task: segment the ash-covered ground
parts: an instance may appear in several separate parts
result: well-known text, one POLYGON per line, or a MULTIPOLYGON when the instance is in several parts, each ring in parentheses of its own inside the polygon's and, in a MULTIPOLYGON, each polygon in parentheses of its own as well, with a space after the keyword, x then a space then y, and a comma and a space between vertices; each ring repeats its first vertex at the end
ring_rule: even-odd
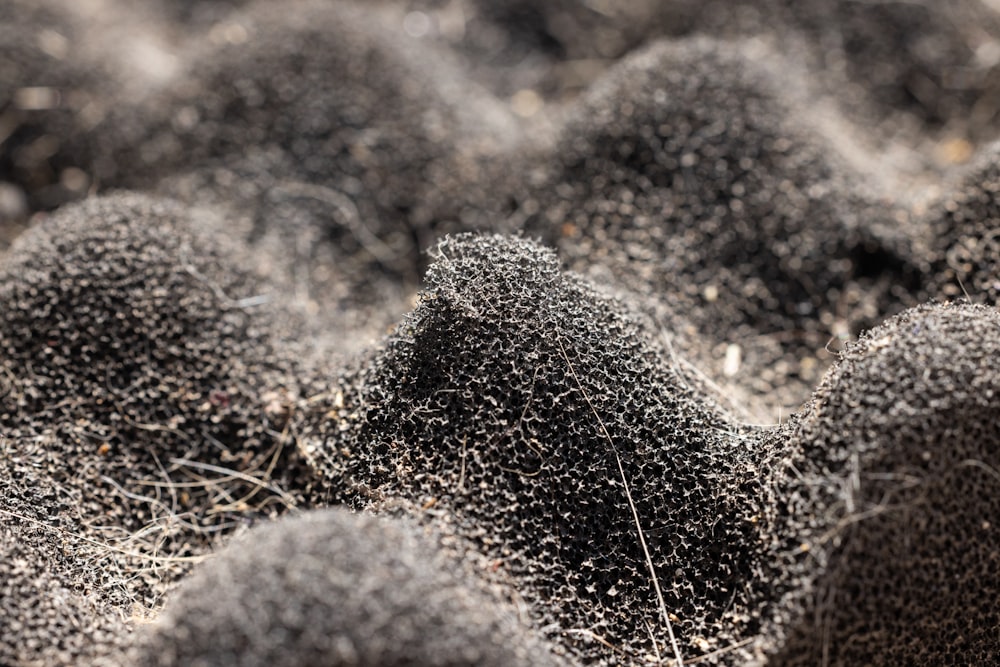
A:
POLYGON ((986 664, 1000 652, 1000 516, 993 513, 1000 476, 1000 176, 1000 7, 991 0, 927 3, 821 1, 343 0, 257 1, 0 0, 0 665, 735 665, 986 664))

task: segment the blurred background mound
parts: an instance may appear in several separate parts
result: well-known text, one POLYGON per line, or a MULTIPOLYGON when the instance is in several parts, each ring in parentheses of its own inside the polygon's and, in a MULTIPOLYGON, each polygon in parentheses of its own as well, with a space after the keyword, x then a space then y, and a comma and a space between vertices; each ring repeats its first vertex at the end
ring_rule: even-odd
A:
POLYGON ((560 131, 555 149, 543 156, 528 155, 524 171, 530 175, 499 204, 511 207, 507 220, 558 248, 561 260, 599 284, 623 285, 653 313, 665 305, 682 312, 698 328, 700 340, 716 332, 717 345, 741 349, 742 368, 726 371, 724 351, 704 360, 720 383, 739 372, 742 382, 788 411, 805 399, 832 356, 826 348, 831 338, 854 334, 915 300, 921 277, 913 257, 915 241, 899 226, 889 194, 893 182, 872 163, 858 163, 850 134, 833 134, 817 108, 806 108, 807 84, 769 51, 751 43, 728 44, 697 39, 658 43, 628 58, 591 87, 560 131))
POLYGON ((436 547, 422 529, 411 521, 353 514, 343 510, 325 510, 287 518, 250 532, 190 575, 155 624, 143 628, 133 650, 136 666, 206 665, 345 666, 492 666, 539 667, 562 664, 517 620, 515 609, 472 578, 462 565, 436 547))
MULTIPOLYGON (((433 221, 421 203, 456 170, 465 169, 517 139, 519 131, 506 109, 466 78, 454 58, 345 3, 297 2, 294 6, 259 3, 225 12, 226 4, 116 7, 120 14, 164 28, 161 34, 142 43, 163 57, 164 70, 140 87, 115 71, 91 70, 132 55, 124 48, 104 47, 87 73, 109 89, 97 106, 76 110, 62 101, 74 92, 62 79, 82 88, 89 81, 71 69, 59 78, 14 68, 23 87, 12 90, 11 119, 19 133, 3 146, 13 162, 28 150, 19 146, 39 133, 50 150, 38 176, 16 168, 4 201, 21 216, 33 209, 50 207, 95 188, 153 189, 181 200, 229 208, 231 215, 249 219, 245 238, 272 258, 274 279, 295 285, 292 302, 304 313, 320 320, 313 334, 345 345, 365 342, 405 312, 422 272, 421 253, 435 238, 433 221), (80 181, 78 191, 47 202, 23 195, 53 187, 59 167, 80 181), (30 112, 18 110, 19 100, 44 89, 57 99, 50 110, 30 112), (165 22, 172 6, 186 22, 176 25, 165 22), (51 80, 46 89, 33 84, 51 80)), ((12 43, 10 58, 37 60, 35 37, 12 43)), ((97 29, 89 28, 78 44, 63 36, 70 53, 87 48, 97 29)))
POLYGON ((878 129, 887 138, 898 136, 923 144, 922 134, 962 142, 951 144, 953 150, 996 138, 999 23, 995 3, 989 0, 963 0, 952 3, 758 0, 627 0, 623 1, 531 0, 385 0, 422 17, 423 33, 450 45, 469 59, 476 74, 503 97, 530 90, 549 102, 568 98, 587 88, 596 77, 634 49, 659 38, 707 35, 729 39, 750 37, 771 44, 794 59, 808 65, 820 90, 833 97, 855 121, 878 129))

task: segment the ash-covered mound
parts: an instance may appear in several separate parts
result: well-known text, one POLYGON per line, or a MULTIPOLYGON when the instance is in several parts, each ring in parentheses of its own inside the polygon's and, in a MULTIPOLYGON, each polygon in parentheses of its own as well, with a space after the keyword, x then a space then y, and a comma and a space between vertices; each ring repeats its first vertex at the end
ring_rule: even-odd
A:
POLYGON ((994 6, 980 0, 962 0, 946 3, 916 2, 858 2, 851 0, 678 0, 656 4, 645 21, 647 38, 668 34, 698 33, 717 36, 754 35, 781 46, 781 51, 807 64, 817 89, 838 102, 842 110, 856 122, 867 127, 874 126, 888 138, 905 130, 911 140, 943 129, 955 136, 964 136, 976 140, 995 136, 995 119, 998 109, 997 88, 1000 78, 994 44, 1000 34, 1000 19, 994 6))
POLYGON ((1000 295, 1000 226, 997 221, 1000 217, 1000 165, 1000 144, 992 144, 974 161, 959 174, 925 216, 931 231, 933 253, 928 253, 927 262, 931 266, 927 298, 968 299, 975 303, 996 304, 1000 295))
POLYGON ((511 224, 554 244, 565 263, 601 284, 611 279, 629 289, 655 309, 668 300, 708 336, 723 337, 744 347, 745 377, 762 394, 799 385, 783 402, 795 405, 805 398, 829 357, 822 348, 831 340, 873 324, 887 313, 916 302, 911 293, 920 280, 910 258, 910 241, 883 200, 875 177, 868 178, 817 124, 803 118, 804 85, 788 73, 778 74, 768 52, 752 44, 734 45, 699 39, 660 43, 628 59, 592 88, 563 129, 555 151, 528 159, 525 182, 493 205, 497 210, 509 204, 511 224))
POLYGON ((66 573, 52 563, 35 544, 35 540, 46 538, 42 529, 28 533, 12 531, 0 524, 0 662, 7 665, 38 664, 91 664, 95 658, 122 641, 128 632, 124 619, 95 596, 67 588, 66 573))
POLYGON ((341 509, 312 512, 252 530, 191 574, 154 624, 140 631, 133 664, 143 667, 184 665, 295 666, 317 665, 370 667, 413 666, 536 666, 562 664, 518 621, 515 609, 477 582, 462 565, 443 553, 414 521, 353 514, 341 509))
POLYGON ((251 240, 269 251, 296 286, 311 312, 338 311, 346 321, 367 310, 396 309, 392 322, 421 277, 421 252, 433 241, 428 217, 414 215, 424 197, 463 155, 492 150, 517 134, 506 113, 477 90, 446 57, 348 3, 308 2, 283 3, 259 2, 231 14, 214 26, 203 43, 182 53, 182 71, 172 83, 139 105, 121 108, 81 140, 81 152, 91 155, 95 177, 105 186, 153 188, 188 201, 208 199, 252 220, 251 240))
POLYGON ((849 348, 816 393, 810 407, 778 434, 787 437, 788 454, 775 462, 776 495, 767 532, 774 536, 776 591, 785 596, 777 615, 790 634, 774 664, 987 664, 1000 652, 1000 615, 994 602, 1000 592, 1000 546, 995 501, 1000 465, 1000 315, 992 307, 964 306, 920 306, 870 331, 849 348))
POLYGON ((251 533, 185 586, 144 642, 143 661, 187 661, 191 647, 212 661, 241 641, 239 661, 274 662, 293 632, 331 631, 302 646, 340 651, 330 632, 385 662, 389 648, 498 663, 548 659, 547 647, 577 663, 824 664, 988 662, 998 652, 994 520, 997 312, 979 307, 935 306, 909 311, 850 345, 811 403, 788 423, 767 430, 737 421, 736 413, 771 421, 805 396, 852 335, 927 299, 961 298, 993 304, 999 296, 995 146, 959 175, 945 171, 996 130, 1000 21, 991 4, 818 1, 348 0, 101 2, 0 0, 0 501, 0 663, 91 664, 107 661, 178 580, 236 527, 310 503, 341 503, 382 514, 379 520, 326 514, 251 533), (408 309, 424 265, 420 250, 452 230, 539 234, 552 251, 518 238, 462 236, 440 245, 422 300, 385 343, 339 372, 330 372, 408 309), (4 248, 31 215, 82 194, 125 185, 152 194, 108 196, 39 216, 8 253, 4 248), (263 596, 274 606, 250 620, 266 630, 247 641, 240 629, 263 596), (396 644, 380 642, 368 621, 386 612, 396 644), (378 594, 342 605, 358 581, 369 581, 378 594), (332 582, 323 560, 349 564, 332 582), (686 38, 630 50, 667 34, 686 38))
POLYGON ((811 68, 830 84, 847 83, 829 90, 829 94, 843 97, 845 110, 856 112, 858 104, 870 99, 889 133, 900 128, 899 112, 910 114, 921 123, 925 132, 944 127, 950 132, 976 139, 995 137, 995 121, 1000 105, 997 95, 1000 76, 997 59, 992 49, 1000 35, 1000 17, 992 3, 970 0, 945 3, 907 3, 812 0, 807 2, 776 0, 776 25, 789 25, 803 34, 812 52, 811 68))
POLYGON ((773 45, 794 61, 808 65, 815 90, 834 102, 853 120, 891 142, 903 131, 907 141, 919 143, 944 129, 945 136, 978 140, 994 138, 1000 80, 995 43, 1000 34, 1000 19, 994 6, 980 0, 963 0, 947 3, 909 2, 859 2, 852 0, 643 0, 580 2, 569 0, 471 0, 457 13, 453 4, 431 0, 395 0, 398 4, 428 16, 428 33, 465 56, 478 77, 504 96, 528 89, 555 103, 589 87, 595 78, 620 59, 657 39, 701 35, 730 40, 750 37, 773 45))
POLYGON ((95 664, 127 641, 130 629, 125 619, 131 614, 132 599, 119 570, 105 549, 97 548, 82 537, 74 503, 79 497, 69 496, 36 475, 42 457, 27 462, 14 459, 8 442, 0 437, 0 665, 60 665, 95 664))
POLYGON ((461 236, 438 246, 419 306, 365 365, 342 381, 342 386, 311 422, 298 427, 304 446, 331 486, 331 500, 363 508, 405 507, 464 540, 495 574, 509 580, 529 604, 534 625, 581 660, 642 659, 656 654, 672 655, 669 624, 685 657, 700 656, 756 633, 758 584, 754 579, 757 454, 707 396, 692 390, 641 321, 573 275, 560 273, 555 254, 529 241, 493 236, 461 236), (667 622, 650 570, 651 563, 669 618, 667 622))
POLYGON ((151 604, 162 582, 177 574, 173 559, 202 551, 216 536, 257 513, 272 515, 297 501, 281 488, 294 473, 294 453, 284 429, 300 375, 281 346, 274 315, 280 313, 257 280, 244 248, 230 240, 215 216, 141 195, 121 194, 70 205, 19 236, 0 268, 0 419, 6 456, 32 468, 55 500, 45 508, 54 522, 65 512, 91 539, 120 545, 130 586, 141 604, 151 604))

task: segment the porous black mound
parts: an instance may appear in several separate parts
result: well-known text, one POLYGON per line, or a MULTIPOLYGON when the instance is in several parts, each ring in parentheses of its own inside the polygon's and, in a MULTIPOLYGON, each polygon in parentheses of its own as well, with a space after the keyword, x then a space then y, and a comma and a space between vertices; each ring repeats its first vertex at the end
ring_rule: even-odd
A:
POLYGON ((479 91, 447 57, 403 33, 402 26, 384 21, 347 3, 304 1, 279 6, 269 2, 251 3, 202 28, 206 36, 178 55, 180 73, 168 84, 153 91, 140 103, 115 108, 102 123, 78 138, 78 153, 88 156, 89 169, 102 186, 152 189, 184 201, 208 202, 252 221, 248 241, 271 258, 275 279, 294 284, 297 306, 322 320, 320 328, 354 345, 366 341, 365 330, 381 334, 405 311, 423 270, 422 252, 434 241, 435 218, 424 206, 429 193, 517 134, 505 110, 479 91))
POLYGON ((144 667, 184 665, 297 666, 415 667, 478 665, 499 667, 561 664, 519 624, 512 609, 504 607, 453 560, 442 553, 414 522, 353 514, 340 510, 327 510, 285 519, 250 532, 189 577, 155 624, 144 630, 137 644, 135 665, 144 667))
POLYGON ((995 91, 998 76, 997 59, 983 47, 1000 36, 1000 21, 994 8, 976 0, 962 0, 945 4, 931 3, 854 2, 850 0, 816 0, 807 2, 778 0, 775 25, 791 26, 803 33, 814 51, 815 68, 833 74, 829 81, 836 84, 837 74, 845 75, 852 88, 847 91, 845 108, 850 109, 850 101, 867 97, 885 117, 900 111, 912 114, 929 130, 946 126, 951 131, 977 138, 995 137, 995 116, 1000 109, 995 91))
MULTIPOLYGON (((357 14, 339 3, 297 2, 293 8, 261 3, 231 19, 231 32, 206 42, 200 51, 191 53, 188 71, 147 105, 136 119, 136 109, 124 109, 95 131, 94 140, 100 142, 110 133, 120 153, 98 156, 96 175, 110 186, 147 186, 180 169, 192 169, 208 165, 238 167, 240 162, 271 158, 286 170, 274 177, 322 183, 339 190, 350 177, 356 181, 348 195, 363 193, 372 201, 360 212, 377 224, 376 212, 394 214, 418 193, 413 188, 430 159, 444 149, 434 142, 444 138, 453 119, 433 108, 425 92, 430 80, 409 64, 378 24, 366 25, 357 14)), ((275 183, 253 183, 244 185, 259 190, 275 183)))
MULTIPOLYGON (((849 0, 676 0, 654 4, 639 16, 645 41, 666 35, 700 34, 729 37, 754 36, 776 44, 788 57, 808 64, 816 89, 838 102, 841 109, 860 125, 874 129, 887 138, 908 131, 931 134, 944 129, 947 134, 979 140, 996 137, 998 62, 991 43, 1000 35, 1000 25, 995 8, 977 0, 961 0, 949 3, 917 2, 858 2, 849 0)), ((629 14, 615 7, 606 13, 619 16, 629 14)), ((621 4, 642 7, 644 1, 621 4)), ((910 138, 921 142, 920 134, 911 134, 910 138)), ((585 48, 588 41, 577 39, 585 48)))
POLYGON ((1000 539, 995 512, 1000 454, 1000 315, 992 308, 965 306, 922 306, 876 327, 851 346, 817 391, 812 402, 787 431, 789 454, 775 463, 779 498, 772 510, 779 512, 772 529, 778 570, 773 580, 790 584, 780 611, 794 621, 785 647, 775 658, 775 664, 984 664, 993 660, 1000 648, 996 631, 1000 618, 995 602, 1000 589, 1000 539))
MULTIPOLYGON (((46 664, 51 665, 93 664, 126 642, 130 629, 125 620, 132 612, 133 597, 108 551, 85 539, 80 528, 78 514, 74 506, 79 496, 38 475, 38 470, 47 462, 43 453, 11 448, 8 440, 0 436, 0 665, 46 664)), ((60 461, 66 467, 72 462, 60 461)))
POLYGON ((755 453, 705 395, 692 392, 638 319, 573 276, 561 274, 554 253, 519 238, 462 236, 440 244, 419 306, 366 365, 343 381, 340 394, 318 412, 319 419, 297 430, 332 487, 332 500, 368 508, 406 506, 460 537, 516 586, 530 605, 533 622, 580 659, 591 660, 673 653, 639 536, 640 525, 682 653, 693 658, 756 632, 754 565, 755 453))
MULTIPOLYGON (((752 37, 771 43, 795 61, 807 63, 817 90, 840 104, 842 110, 861 125, 874 128, 887 140, 905 130, 911 140, 922 141, 920 134, 945 130, 949 135, 981 140, 996 137, 998 62, 992 43, 1000 34, 1000 24, 994 8, 979 0, 964 0, 948 3, 908 2, 859 2, 852 0, 630 0, 626 2, 574 2, 570 0, 476 0, 463 7, 461 30, 440 30, 440 36, 469 59, 471 68, 500 94, 509 95, 521 88, 531 88, 554 102, 587 87, 609 64, 660 38, 702 35, 732 39, 752 37)), ((402 0, 398 3, 421 10, 441 26, 454 24, 456 14, 449 4, 431 0, 402 0)))
POLYGON ((479 144, 495 136, 474 95, 454 85, 461 75, 444 60, 398 30, 391 30, 346 3, 300 2, 279 7, 264 1, 228 17, 201 48, 186 54, 186 71, 171 85, 137 108, 124 107, 89 134, 87 152, 93 155, 95 176, 105 185, 148 189, 176 175, 171 194, 208 196, 253 216, 257 237, 271 230, 294 249, 289 236, 311 237, 312 253, 334 253, 337 260, 321 267, 364 289, 367 277, 381 272, 415 283, 419 278, 419 252, 427 230, 411 228, 410 213, 433 184, 442 161, 456 152, 460 138, 479 144))
POLYGON ((993 1, 871 2, 812 0, 493 0, 172 0, 168 2, 0 0, 0 664, 122 664, 127 634, 167 596, 168 612, 132 656, 147 662, 211 662, 307 662, 297 650, 357 647, 373 662, 423 655, 427 662, 547 663, 551 651, 582 664, 861 664, 986 663, 1000 652, 995 518, 998 312, 979 306, 925 306, 878 325, 917 302, 962 298, 994 306, 997 298, 997 147, 952 172, 996 128, 1000 24, 993 1), (172 585, 240 526, 311 504, 344 504, 382 516, 318 515, 249 534, 169 599, 172 585), (449 231, 515 233, 515 238, 459 236, 440 245, 416 310, 383 343, 346 366, 343 360, 409 309, 425 262, 419 252, 449 231), (799 405, 855 333, 879 325, 846 350, 807 407, 777 427, 752 426, 737 419, 773 420, 799 405), (64 205, 67 199, 117 186, 147 191, 64 205), (384 612, 389 631, 368 623, 384 612))
MULTIPOLYGON (((103 527, 101 542, 144 529, 127 548, 131 552, 155 549, 162 556, 180 556, 195 552, 249 513, 274 513, 295 500, 275 486, 292 454, 282 433, 297 381, 294 366, 278 353, 280 343, 267 302, 241 245, 229 241, 215 216, 144 196, 120 194, 67 207, 19 236, 0 269, 0 423, 11 458, 33 462, 42 479, 72 498, 70 511, 86 525, 103 527)), ((165 572, 151 572, 153 584, 165 572)))
POLYGON ((508 196, 515 209, 509 218, 554 245, 567 265, 604 283, 608 274, 648 302, 663 302, 663 294, 706 334, 721 331, 746 347, 777 341, 780 354, 791 358, 787 371, 776 370, 773 357, 747 373, 781 386, 802 376, 802 400, 823 367, 814 357, 837 332, 857 331, 914 299, 909 293, 919 276, 908 260, 908 240, 876 193, 817 126, 803 122, 803 87, 792 74, 777 75, 766 50, 699 39, 661 43, 632 56, 596 84, 565 127, 542 175, 527 168, 528 182, 508 196))
POLYGON ((67 572, 54 566, 38 547, 35 541, 47 539, 43 531, 15 532, 0 524, 0 663, 7 665, 40 664, 89 664, 109 647, 118 644, 128 633, 122 617, 106 607, 98 597, 67 588, 67 572))

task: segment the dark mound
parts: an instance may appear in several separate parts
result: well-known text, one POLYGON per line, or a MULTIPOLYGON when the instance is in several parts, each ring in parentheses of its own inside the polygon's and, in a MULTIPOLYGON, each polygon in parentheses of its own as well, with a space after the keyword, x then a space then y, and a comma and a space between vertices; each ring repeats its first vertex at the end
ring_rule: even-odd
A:
POLYGON ((993 660, 1000 648, 996 632, 1000 616, 994 603, 1000 590, 1000 540, 995 513, 1000 457, 1000 315, 992 308, 966 306, 926 306, 907 312, 870 331, 846 351, 838 365, 818 389, 811 404, 788 429, 790 454, 776 465, 779 515, 773 528, 779 570, 774 581, 791 583, 781 613, 792 613, 792 633, 776 664, 984 664, 993 660))
POLYGON ((674 653, 640 539, 645 540, 682 653, 693 658, 756 632, 754 563, 755 452, 741 445, 742 438, 705 395, 693 392, 635 316, 572 276, 560 274, 554 253, 524 240, 465 236, 440 244, 419 306, 367 365, 343 381, 342 393, 321 409, 322 419, 298 430, 332 487, 332 501, 373 508, 405 506, 462 538, 514 584, 529 603, 534 624, 580 658, 640 660, 649 655, 674 653))
POLYGON ((928 290, 930 298, 969 298, 975 303, 996 304, 1000 295, 1000 225, 996 224, 1000 216, 1000 163, 1000 145, 993 144, 966 168, 926 216, 932 231, 934 252, 928 258, 932 267, 928 290))
POLYGON ((486 665, 491 667, 559 664, 518 622, 514 614, 433 545, 413 522, 352 514, 340 509, 306 514, 254 530, 191 575, 154 625, 147 628, 138 642, 136 666, 202 665, 351 666, 361 667, 486 665))
MULTIPOLYGON (((261 291, 243 247, 228 240, 215 216, 142 196, 123 194, 69 206, 19 236, 0 270, 0 375, 0 422, 11 458, 31 462, 59 495, 72 497, 68 511, 95 531, 102 525, 101 541, 131 535, 128 552, 153 551, 172 558, 199 551, 219 533, 255 513, 273 514, 294 501, 277 481, 294 457, 282 432, 297 388, 293 366, 277 353, 281 342, 271 314, 280 312, 261 291)), ((153 571, 147 584, 171 573, 153 571)), ((142 582, 131 582, 149 596, 142 582)))
POLYGON ((838 102, 841 109, 854 120, 867 127, 875 126, 889 137, 907 129, 929 134, 942 129, 953 135, 976 139, 995 137, 995 117, 998 110, 1000 74, 995 43, 1000 34, 1000 24, 995 7, 978 0, 963 0, 947 3, 921 2, 859 2, 852 0, 679 0, 657 4, 645 23, 647 39, 662 34, 755 35, 780 45, 782 52, 808 64, 817 88, 838 102))
MULTIPOLYGON (((293 9, 264 3, 233 17, 231 32, 206 41, 200 52, 188 53, 188 71, 141 109, 122 109, 93 134, 95 142, 105 141, 105 130, 120 153, 99 156, 95 174, 109 186, 149 186, 178 170, 212 166, 237 166, 241 162, 273 156, 287 172, 276 176, 313 183, 322 182, 339 191, 348 179, 354 179, 354 192, 373 200, 360 213, 375 225, 380 217, 411 204, 422 169, 445 149, 438 145, 455 119, 434 106, 427 93, 432 80, 402 56, 403 48, 390 43, 388 33, 339 4, 298 2, 293 9)), ((251 183, 244 186, 263 190, 264 183, 251 183)))
POLYGON ((319 335, 340 338, 340 343, 357 346, 382 333, 406 310, 423 269, 422 251, 434 241, 435 218, 423 205, 429 193, 517 134, 503 110, 472 85, 444 55, 406 35, 400 28, 346 3, 308 2, 282 3, 258 2, 224 15, 200 41, 179 53, 179 75, 135 104, 119 106, 96 127, 78 138, 78 153, 87 156, 90 171, 103 187, 150 188, 187 202, 208 202, 252 221, 247 241, 272 259, 274 279, 294 286, 295 306, 318 319, 319 335))
POLYGON ((73 503, 78 498, 68 497, 35 474, 42 457, 26 462, 15 460, 8 442, 0 438, 0 665, 53 665, 92 664, 126 642, 130 629, 125 620, 132 610, 124 579, 107 552, 82 539, 73 503))
POLYGON ((807 63, 817 90, 839 103, 842 110, 862 125, 875 127, 888 139, 905 129, 911 140, 922 141, 920 134, 945 130, 949 135, 979 140, 995 137, 995 117, 1000 109, 998 55, 995 44, 1000 32, 996 9, 979 0, 964 0, 948 3, 912 2, 859 2, 852 0, 673 0, 666 2, 647 0, 576 2, 569 0, 477 0, 464 4, 458 28, 452 4, 435 0, 403 0, 399 3, 428 15, 437 36, 468 58, 471 68, 497 92, 506 96, 526 87, 556 101, 588 87, 597 75, 630 52, 660 38, 699 35, 737 39, 751 36, 773 43, 792 59, 807 63))
POLYGON ((909 241, 880 197, 876 178, 866 179, 822 132, 822 126, 804 119, 803 88, 791 74, 777 74, 767 52, 754 47, 695 40, 658 44, 630 58, 599 82, 574 113, 544 169, 525 170, 528 182, 508 195, 511 221, 555 246, 568 266, 604 283, 610 276, 656 308, 665 296, 707 335, 717 331, 748 348, 746 376, 758 378, 759 392, 801 381, 794 405, 804 398, 821 371, 828 340, 857 331, 913 300, 919 276, 909 257, 909 241))
POLYGON ((813 0, 808 2, 779 0, 778 24, 790 25, 802 32, 815 53, 815 69, 833 74, 829 82, 836 83, 836 74, 842 74, 851 85, 845 100, 870 99, 885 118, 898 111, 914 115, 928 131, 945 126, 951 131, 976 139, 995 137, 995 118, 1000 109, 998 55, 995 45, 1000 35, 1000 20, 994 8, 976 0, 963 0, 948 3, 902 2, 868 2, 813 0))
POLYGON ((496 139, 485 104, 473 93, 455 84, 462 77, 444 58, 344 3, 302 2, 278 7, 265 1, 230 16, 203 47, 185 54, 186 73, 139 108, 121 108, 88 136, 96 175, 104 185, 138 188, 154 187, 170 178, 170 193, 185 197, 199 195, 225 202, 254 217, 254 238, 271 231, 292 251, 324 256, 317 269, 338 276, 325 282, 329 290, 346 291, 340 282, 365 292, 370 277, 385 274, 413 285, 420 279, 419 251, 431 241, 409 216, 454 152, 496 139))
POLYGON ((898 664, 990 662, 1000 650, 993 492, 996 481, 998 312, 978 305, 909 307, 933 299, 997 303, 997 146, 960 171, 953 168, 996 131, 1000 25, 995 0, 945 3, 757 0, 459 0, 171 0, 167 2, 0 0, 0 558, 0 663, 307 662, 299 650, 341 660, 512 663, 551 662, 548 650, 579 664, 898 664), (132 657, 116 653, 187 571, 242 526, 312 504, 339 504, 382 516, 317 515, 251 533, 184 586, 132 657), (836 364, 806 407, 775 428, 753 426, 801 404, 830 362, 836 364), (420 251, 456 230, 435 252, 420 302, 411 303, 426 262, 420 251), (65 204, 68 199, 118 186, 145 191, 65 204), (412 310, 380 347, 343 361, 412 310))

